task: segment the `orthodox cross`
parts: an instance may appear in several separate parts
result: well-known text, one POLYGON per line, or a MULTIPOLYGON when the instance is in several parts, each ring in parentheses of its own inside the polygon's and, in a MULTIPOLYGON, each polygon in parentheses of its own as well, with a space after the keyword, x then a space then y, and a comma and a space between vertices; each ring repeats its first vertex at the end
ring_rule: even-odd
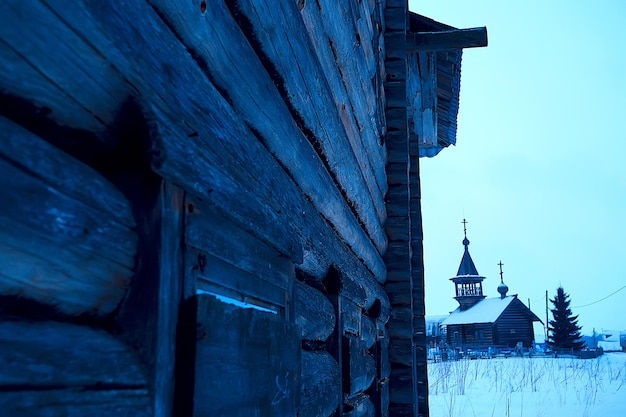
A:
POLYGON ((468 223, 465 218, 462 222, 464 226, 464 236, 466 239, 466 224, 468 223))
POLYGON ((503 282, 503 273, 502 269, 503 263, 500 261, 498 265, 499 265, 500 269, 500 272, 501 282, 503 282))

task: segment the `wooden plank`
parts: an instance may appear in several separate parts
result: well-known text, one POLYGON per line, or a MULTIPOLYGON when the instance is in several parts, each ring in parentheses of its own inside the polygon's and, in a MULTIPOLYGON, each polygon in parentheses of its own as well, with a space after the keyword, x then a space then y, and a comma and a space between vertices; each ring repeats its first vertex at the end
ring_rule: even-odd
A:
POLYGON ((0 275, 0 293, 26 297, 56 307, 63 313, 73 315, 87 312, 96 315, 104 315, 113 311, 121 300, 133 274, 137 241, 137 237, 133 230, 135 224, 128 202, 120 191, 95 171, 4 118, 0 118, 0 183, 0 236, 0 256, 3 269, 0 275), (89 187, 84 186, 85 181, 89 183, 89 187))
POLYGON ((325 341, 332 333, 335 328, 336 316, 331 302, 319 291, 297 280, 294 284, 294 294, 295 322, 300 328, 301 339, 325 341))
POLYGON ((415 126, 419 141, 421 145, 430 146, 437 146, 438 142, 437 134, 438 122, 437 101, 438 97, 437 92, 437 81, 434 52, 421 52, 414 56, 409 56, 408 60, 417 59, 419 70, 419 75, 420 101, 416 102, 415 111, 415 126))
POLYGON ((183 258, 184 204, 184 190, 168 182, 162 181, 158 202, 161 216, 159 254, 158 258, 159 262, 158 294, 156 316, 155 364, 156 363, 154 386, 154 417, 166 417, 172 414, 174 403, 176 349, 175 343, 177 330, 179 306, 182 300, 182 291, 184 271, 183 258))
POLYGON ((286 298, 288 294, 287 283, 283 287, 265 279, 261 279, 258 274, 254 274, 240 269, 227 262, 200 250, 187 246, 185 250, 187 275, 194 283, 192 290, 188 296, 193 295, 199 290, 221 295, 247 303, 251 303, 266 307, 276 311, 286 308, 286 298))
MULTIPOLYGON (((289 270, 291 261, 282 257, 277 251, 233 223, 205 203, 198 197, 187 195, 185 202, 186 209, 184 238, 186 244, 206 252, 239 269, 257 277, 258 279, 271 284, 275 287, 286 289, 289 283, 289 270)), ((199 271, 201 275, 211 280, 209 272, 199 271)), ((245 287, 240 288, 244 291, 245 287)), ((207 268, 211 268, 210 264, 207 268)))
POLYGON ((302 381, 300 395, 300 407, 298 415, 301 417, 326 417, 332 415, 338 407, 342 398, 341 391, 341 375, 339 366, 333 357, 327 351, 302 351, 302 368, 301 375, 302 381))
MULTIPOLYGON (((304 122, 302 128, 310 129, 311 135, 307 138, 313 141, 314 146, 319 146, 320 157, 325 160, 349 203, 354 209, 372 241, 380 253, 384 252, 386 245, 386 237, 364 179, 339 117, 337 109, 332 101, 332 94, 308 37, 295 2, 280 2, 239 0, 234 9, 244 15, 253 30, 251 42, 259 42, 262 50, 256 52, 264 54, 278 73, 286 91, 283 95, 304 122)), ((347 224, 336 223, 339 232, 352 245, 351 239, 342 230, 347 224)), ((369 252, 362 255, 369 257, 369 252)), ((378 202, 382 199, 374 197, 378 202)))
POLYGON ((457 49, 477 47, 485 47, 488 43, 486 26, 467 29, 460 29, 432 32, 425 32, 409 33, 407 36, 407 51, 413 52, 418 51, 432 51, 450 49, 457 49))
POLYGON ((198 295, 195 365, 194 416, 213 416, 217 415, 244 416, 258 415, 267 416, 295 415, 298 405, 296 392, 300 391, 301 353, 297 327, 285 321, 277 315, 225 304, 210 296, 198 295))

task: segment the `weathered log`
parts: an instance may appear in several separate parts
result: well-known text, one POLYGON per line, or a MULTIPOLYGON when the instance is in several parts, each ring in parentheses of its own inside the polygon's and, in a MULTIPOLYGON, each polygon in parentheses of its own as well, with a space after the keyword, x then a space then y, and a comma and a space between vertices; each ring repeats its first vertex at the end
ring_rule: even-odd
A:
POLYGON ((35 416, 46 415, 142 416, 152 415, 151 395, 148 390, 146 377, 136 356, 129 348, 105 332, 87 327, 55 322, 1 321, 0 326, 0 407, 5 415, 35 416))
POLYGON ((365 343, 365 344, 368 349, 372 347, 376 341, 377 337, 377 333, 376 326, 373 320, 367 316, 363 315, 361 318, 361 337, 365 343))
MULTIPOLYGON (((301 268, 312 276, 323 277, 330 266, 334 264, 360 285, 373 286, 373 277, 380 281, 385 281, 386 269, 381 259, 365 259, 356 248, 349 247, 338 237, 274 159, 211 83, 196 61, 186 51, 164 22, 149 5, 141 2, 126 3, 123 10, 109 2, 40 1, 26 5, 18 1, 7 12, 5 19, 29 19, 46 24, 46 28, 69 27, 77 37, 60 37, 46 36, 36 24, 30 36, 18 39, 10 32, 5 40, 26 51, 35 46, 47 51, 51 44, 66 43, 71 50, 87 40, 91 56, 96 56, 107 65, 71 68, 76 71, 88 72, 96 79, 106 76, 105 67, 119 72, 125 83, 108 93, 125 96, 136 94, 138 103, 147 113, 154 134, 153 167, 162 176, 201 197, 210 206, 294 262, 302 262, 302 249, 306 255, 301 268)), ((50 83, 63 85, 63 72, 42 67, 41 72, 58 74, 50 83)), ((96 101, 89 111, 95 115, 107 110, 96 101)), ((61 101, 53 110, 54 114, 65 111, 61 101)), ((92 83, 90 89, 106 88, 98 83, 92 83)), ((29 99, 38 94, 33 89, 25 98, 29 99)), ((67 90, 64 98, 71 100, 72 91, 67 90)), ((59 29, 60 34, 68 33, 59 29)))
MULTIPOLYGON (((176 1, 151 0, 155 6, 174 28, 187 47, 204 60, 213 80, 220 89, 227 91, 228 99, 245 120, 263 140, 269 150, 289 172, 291 176, 315 206, 334 226, 337 231, 358 251, 369 257, 370 245, 366 244, 367 236, 358 237, 362 233, 359 220, 367 229, 382 230, 382 222, 376 219, 372 225, 368 210, 358 210, 358 221, 311 144, 306 139, 294 120, 273 81, 263 67, 256 54, 222 2, 215 2, 200 16, 195 3, 176 1), (205 39, 213 39, 210 44, 205 39)), ((361 176, 359 166, 345 138, 346 145, 331 156, 340 162, 329 164, 331 169, 334 167, 340 183, 349 182, 354 190, 345 196, 350 200, 368 198, 370 192, 357 182, 360 177, 371 178, 365 175, 361 176)), ((307 107, 316 113, 328 114, 328 110, 311 103, 307 99, 307 107)), ((382 193, 378 192, 375 198, 379 205, 378 209, 384 213, 382 193)), ((341 143, 338 139, 332 142, 337 148, 341 143)), ((362 150, 360 143, 356 150, 362 150)))
POLYGON ((392 403, 408 405, 413 405, 415 401, 414 392, 412 370, 412 366, 393 366, 390 378, 390 400, 392 403))
MULTIPOLYGON (((363 143, 357 147, 367 154, 360 155, 354 150, 361 164, 367 163, 382 194, 386 192, 387 186, 384 170, 385 148, 381 146, 379 137, 382 133, 382 127, 377 125, 371 118, 371 99, 364 100, 363 95, 368 94, 376 95, 371 85, 361 85, 366 78, 354 68, 354 64, 360 62, 358 51, 351 49, 349 54, 345 55, 345 48, 347 44, 354 45, 349 37, 352 32, 348 27, 339 26, 340 23, 346 23, 338 15, 323 8, 324 14, 313 3, 300 11, 316 53, 331 88, 336 107, 341 110, 340 114, 348 135, 359 135, 358 126, 366 127, 359 133, 364 136, 355 144, 363 143)), ((368 174, 364 177, 368 181, 368 174)), ((370 44, 366 42, 361 44, 370 44)))
POLYGON ((337 408, 341 400, 341 376, 338 364, 332 356, 326 351, 302 351, 302 379, 300 401, 300 410, 298 415, 302 417, 326 417, 331 415, 337 408))
MULTIPOLYGON (((339 117, 338 110, 332 100, 332 95, 324 73, 316 57, 295 2, 281 2, 237 0, 236 12, 241 12, 250 23, 253 33, 249 34, 252 42, 258 42, 262 49, 261 53, 268 57, 280 77, 286 91, 284 96, 302 119, 305 128, 310 130, 315 145, 319 146, 322 155, 350 203, 355 209, 371 239, 380 253, 384 253, 386 246, 386 237, 380 221, 376 216, 376 210, 384 210, 382 195, 378 189, 368 189, 365 180, 339 117), (371 196, 370 192, 376 192, 377 195, 371 196), (374 207, 374 201, 378 203, 378 207, 374 207)), ((340 223, 335 225, 344 238, 348 236, 341 230, 347 225, 340 223)), ((363 255, 370 257, 369 253, 363 255)))
POLYGON ((399 364, 405 366, 410 366, 413 362, 412 340, 409 338, 392 337, 390 341, 389 346, 389 360, 394 364, 399 364))
POLYGON ((111 66, 97 54, 87 42, 65 25, 58 24, 58 17, 34 4, 15 1, 3 3, 3 22, 0 28, 0 79, 3 91, 30 100, 60 124, 79 129, 101 133, 115 120, 116 113, 126 98, 128 93, 123 79, 115 67, 111 66), (50 39, 55 39, 54 48, 49 47, 50 39))
POLYGON ((248 417, 254 415, 295 415, 297 408, 297 396, 292 394, 300 391, 301 351, 297 326, 287 322, 278 315, 222 303, 209 295, 197 295, 197 326, 194 330, 196 351, 195 358, 195 369, 194 416, 207 416, 223 415, 248 417))
POLYGON ((98 387, 87 389, 80 387, 69 387, 64 389, 56 389, 29 391, 25 390, 9 391, 0 391, 0 408, 5 416, 35 417, 48 416, 65 416, 78 417, 82 416, 105 417, 153 417, 148 389, 119 389, 103 390, 98 387))
POLYGON ((133 274, 137 241, 133 228, 135 223, 127 201, 121 192, 95 171, 17 125, 0 117, 0 196, 0 263, 4 266, 0 276, 0 293, 6 295, 18 295, 54 306, 64 313, 71 315, 85 313, 104 315, 113 311, 121 300, 133 274))
POLYGON ((389 332, 392 338, 397 336, 402 337, 411 338, 413 335, 413 319, 414 311, 409 307, 392 308, 388 326, 389 332))
POLYGON ((342 417, 375 417, 376 413, 375 407, 369 397, 361 398, 357 403, 352 406, 350 411, 344 413, 342 417))
POLYGON ((335 328, 336 318, 333 306, 327 298, 319 291, 297 280, 294 286, 294 303, 296 323, 300 328, 301 339, 325 341, 332 333, 335 328))
MULTIPOLYGON (((268 154, 263 158, 263 148, 206 78, 199 67, 149 5, 139 2, 126 4, 124 8, 102 3, 48 2, 43 0, 28 4, 14 1, 4 11, 4 19, 13 22, 28 21, 29 36, 18 36, 21 30, 0 31, 0 39, 23 56, 29 57, 22 65, 31 66, 48 77, 49 85, 25 87, 19 92, 24 99, 36 102, 42 87, 63 86, 63 92, 55 103, 48 103, 52 115, 60 120, 70 119, 65 114, 72 110, 71 102, 83 95, 97 98, 83 104, 92 115, 116 114, 129 95, 136 95, 143 110, 162 109, 162 124, 171 125, 177 145, 165 146, 153 145, 153 165, 165 178, 174 179, 188 190, 200 189, 198 194, 219 199, 227 212, 247 228, 266 238, 283 253, 296 260, 301 257, 300 246, 288 232, 285 222, 274 214, 289 205, 268 196, 262 201, 256 194, 268 193, 282 181, 273 179, 272 167, 277 165, 268 154), (159 156, 167 157, 170 153, 174 155, 172 163, 161 166, 159 156), (82 80, 86 78, 99 81, 76 84, 67 80, 82 80), (86 60, 80 64, 67 66, 77 56, 86 60), (247 195, 248 206, 241 205, 241 195, 247 195), (176 154, 187 160, 185 164, 176 161, 176 154), (203 147, 210 151, 203 153, 197 153, 203 147), (112 99, 98 99, 101 95, 112 99), (204 91, 200 97, 195 91, 204 91), (233 161, 225 165, 224 160, 233 161)), ((0 67, 3 73, 1 79, 12 79, 6 68, 0 67)), ((112 117, 101 117, 107 123, 112 117)))
POLYGON ((376 375, 376 365, 374 357, 369 354, 368 350, 363 341, 357 337, 349 335, 344 335, 343 344, 344 355, 343 359, 344 363, 344 372, 348 371, 346 376, 347 380, 348 395, 352 396, 364 391, 372 384, 376 375))

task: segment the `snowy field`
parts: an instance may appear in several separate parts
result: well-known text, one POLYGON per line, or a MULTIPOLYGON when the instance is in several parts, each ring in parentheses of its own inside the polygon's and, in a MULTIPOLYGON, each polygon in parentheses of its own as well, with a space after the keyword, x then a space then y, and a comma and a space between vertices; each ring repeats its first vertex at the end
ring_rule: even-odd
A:
POLYGON ((626 353, 607 353, 594 359, 523 357, 451 361, 428 364, 430 417, 436 417, 596 417, 626 417, 626 353))

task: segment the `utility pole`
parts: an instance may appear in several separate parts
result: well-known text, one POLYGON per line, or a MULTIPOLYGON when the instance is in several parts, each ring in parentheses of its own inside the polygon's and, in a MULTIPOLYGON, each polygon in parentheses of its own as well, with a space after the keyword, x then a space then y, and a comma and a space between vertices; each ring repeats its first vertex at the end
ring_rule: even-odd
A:
POLYGON ((548 343, 548 290, 546 290, 546 343, 548 343))

